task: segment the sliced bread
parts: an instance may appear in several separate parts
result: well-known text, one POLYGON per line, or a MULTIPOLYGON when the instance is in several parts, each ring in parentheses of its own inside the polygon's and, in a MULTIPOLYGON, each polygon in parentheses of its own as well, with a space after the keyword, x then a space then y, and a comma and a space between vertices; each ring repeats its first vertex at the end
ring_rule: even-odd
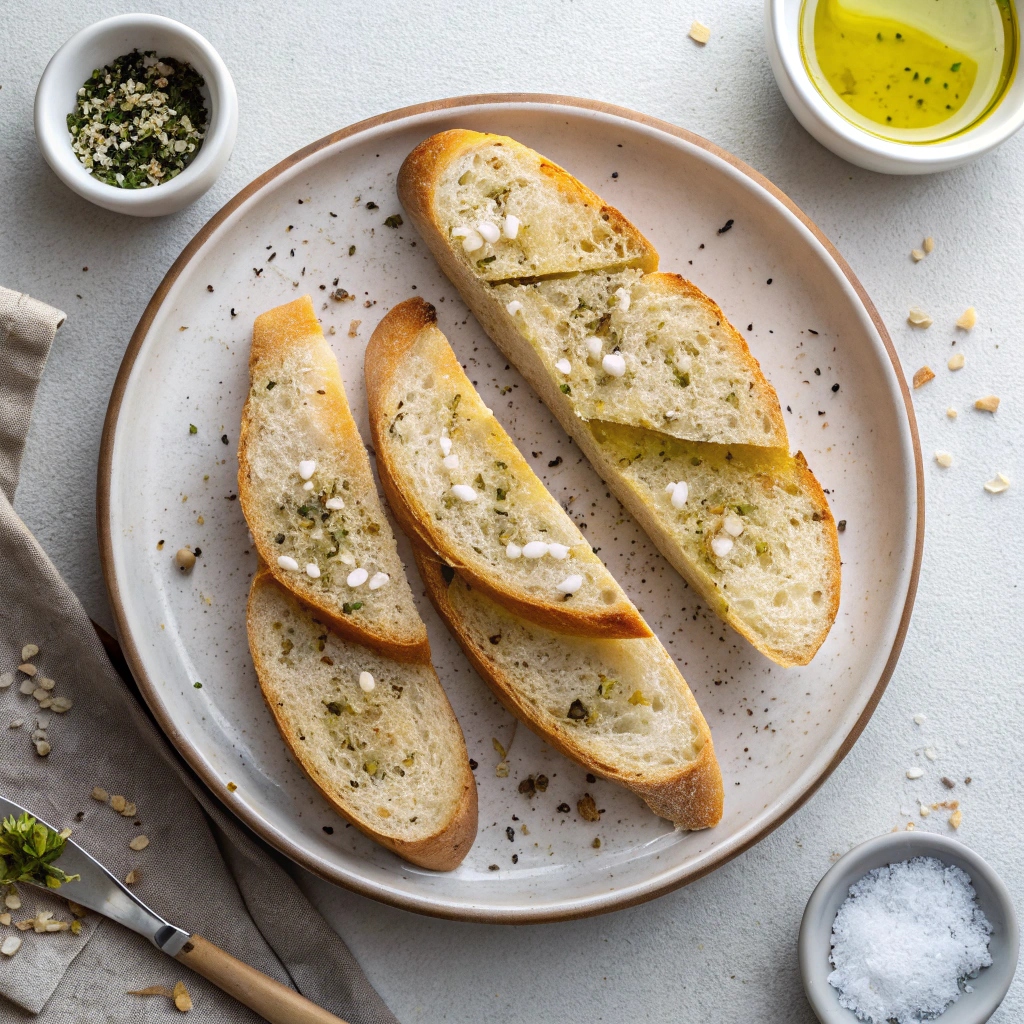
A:
POLYGON ((509 137, 455 129, 432 136, 415 149, 403 164, 398 181, 399 197, 424 235, 423 219, 446 240, 445 261, 457 264, 480 280, 497 281, 609 267, 638 267, 648 272, 657 269, 658 255, 651 245, 630 222, 565 170, 509 137))
POLYGON ((421 545, 437 553, 477 588, 518 616, 567 634, 625 638, 650 636, 649 628, 564 510, 549 493, 474 389, 437 324, 434 308, 418 297, 399 304, 384 317, 371 337, 364 359, 371 429, 381 481, 399 524, 421 545))
POLYGON ((657 430, 680 439, 789 448, 779 400, 744 341, 716 304, 692 284, 678 275, 625 270, 588 272, 523 284, 511 282, 492 286, 488 297, 500 306, 495 315, 511 315, 524 339, 531 344, 579 418, 623 423, 657 430))
POLYGON ((622 640, 570 637, 521 620, 496 604, 430 553, 416 547, 415 556, 430 599, 474 666, 506 708, 562 753, 594 773, 621 784, 640 795, 655 813, 686 829, 710 828, 721 820, 723 801, 722 779, 707 724, 677 666, 657 638, 622 640))
POLYGON ((452 870, 462 861, 473 842, 477 824, 477 792, 461 730, 431 664, 402 664, 340 636, 320 613, 303 605, 262 566, 252 583, 247 612, 248 639, 263 695, 284 739, 298 763, 336 811, 369 836, 411 863, 435 870, 452 870))
POLYGON ((239 498, 258 552, 276 579, 313 607, 342 635, 400 660, 429 661, 429 647, 425 626, 417 613, 391 528, 380 503, 365 449, 349 408, 337 361, 326 341, 308 296, 262 314, 255 321, 250 362, 250 389, 243 413, 239 446, 239 498))

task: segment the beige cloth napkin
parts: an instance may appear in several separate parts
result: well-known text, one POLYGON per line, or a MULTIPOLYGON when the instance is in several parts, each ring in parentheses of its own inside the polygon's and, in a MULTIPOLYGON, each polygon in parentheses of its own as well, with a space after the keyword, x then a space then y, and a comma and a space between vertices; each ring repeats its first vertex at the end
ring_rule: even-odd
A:
MULTIPOLYGON (((250 965, 291 986, 351 1024, 397 1024, 343 942, 320 917, 273 855, 218 804, 180 761, 109 660, 85 612, 11 506, 35 390, 62 312, 0 287, 0 674, 16 668, 24 644, 36 643, 39 674, 57 681, 52 693, 68 697, 74 704, 64 715, 40 710, 34 697, 20 693, 20 680, 0 690, 0 792, 58 826, 72 826, 75 839, 119 877, 137 870, 136 894, 172 923, 202 935, 250 965), (128 818, 89 796, 95 785, 135 803, 136 814, 128 818), (31 738, 38 724, 43 726, 52 751, 40 757, 31 738), (142 833, 150 845, 137 853, 128 843, 142 833)), ((56 1022, 163 1020, 176 1013, 165 998, 129 996, 127 991, 184 980, 195 1006, 184 1022, 255 1022, 259 1018, 134 934, 93 914, 84 919, 82 931, 39 934, 0 925, 0 941, 13 933, 24 940, 14 957, 0 956, 0 1021, 37 1019, 56 1022)), ((49 909, 56 919, 72 920, 66 900, 23 885, 18 892, 24 906, 11 912, 15 922, 49 909)))

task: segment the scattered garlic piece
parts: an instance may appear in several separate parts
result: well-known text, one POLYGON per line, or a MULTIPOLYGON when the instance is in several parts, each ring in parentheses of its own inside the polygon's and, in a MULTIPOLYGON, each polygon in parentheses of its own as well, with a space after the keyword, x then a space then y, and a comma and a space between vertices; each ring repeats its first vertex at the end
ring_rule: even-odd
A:
POLYGON ((962 822, 962 810, 958 808, 952 812, 948 820, 951 827, 955 830, 959 829, 962 822))
POLYGON ((916 767, 906 769, 906 778, 910 780, 915 780, 920 778, 924 775, 923 769, 916 767))
POLYGON ((919 262, 925 258, 925 252, 919 249, 914 249, 911 251, 911 255, 915 263, 919 262))
POLYGON ((692 24, 688 33, 691 39, 701 45, 706 45, 710 38, 711 34, 710 28, 695 20, 692 24))
POLYGON ((150 841, 146 835, 137 835, 128 844, 131 850, 138 852, 144 849, 149 845, 150 841))
POLYGON ((37 645, 30 643, 23 646, 21 653, 21 658, 22 662, 26 662, 38 654, 40 649, 37 645))
POLYGON ((938 465, 944 468, 948 468, 952 465, 953 459, 950 453, 943 451, 936 451, 934 457, 938 465))
POLYGON ((1001 400, 996 396, 990 395, 981 398, 975 401, 974 406, 977 410, 993 413, 998 409, 1001 400))
POLYGON ((908 312, 908 321, 912 326, 919 327, 923 329, 930 327, 934 320, 923 310, 919 307, 913 305, 908 312))
POLYGON ((14 956, 18 951, 22 944, 22 938, 13 935, 5 938, 0 946, 0 953, 8 957, 14 956))
POLYGON ((928 760, 933 761, 937 759, 938 755, 934 748, 929 747, 924 750, 925 755, 928 760))
POLYGON ((928 236, 923 241, 922 248, 926 254, 930 254, 935 249, 935 241, 932 236, 928 236))
POLYGON ((984 484, 984 490, 990 493, 995 494, 1001 493, 1007 490, 1010 485, 1010 481, 1006 475, 1002 473, 997 473, 994 479, 990 480, 984 484))
POLYGON ((367 671, 361 671, 358 678, 359 687, 364 692, 368 693, 373 691, 375 687, 375 681, 373 675, 367 671))
POLYGON ((576 593, 581 587, 583 583, 583 577, 580 575, 570 575, 555 587, 559 592, 568 595, 576 593))
POLYGON ((965 356, 963 352, 958 352, 951 356, 947 364, 949 370, 953 371, 958 370, 963 368, 965 364, 965 356))
POLYGON ((935 373, 926 365, 920 368, 913 376, 913 386, 916 390, 935 378, 935 373))
POLYGON ((966 309, 957 320, 955 326, 965 331, 970 331, 977 324, 977 313, 975 307, 971 306, 966 309))
POLYGON ((952 407, 948 407, 946 411, 946 416, 951 419, 955 419, 958 417, 958 413, 956 409, 952 407))

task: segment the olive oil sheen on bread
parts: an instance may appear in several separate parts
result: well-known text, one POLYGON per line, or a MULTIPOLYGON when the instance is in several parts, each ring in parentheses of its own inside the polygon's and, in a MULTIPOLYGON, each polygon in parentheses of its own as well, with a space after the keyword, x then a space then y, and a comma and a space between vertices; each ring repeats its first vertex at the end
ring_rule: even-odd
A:
POLYGON ((999 103, 1017 70, 1017 16, 1011 0, 804 0, 800 18, 801 55, 812 81, 825 100, 845 118, 865 131, 895 141, 924 145, 954 136, 983 120, 999 103))

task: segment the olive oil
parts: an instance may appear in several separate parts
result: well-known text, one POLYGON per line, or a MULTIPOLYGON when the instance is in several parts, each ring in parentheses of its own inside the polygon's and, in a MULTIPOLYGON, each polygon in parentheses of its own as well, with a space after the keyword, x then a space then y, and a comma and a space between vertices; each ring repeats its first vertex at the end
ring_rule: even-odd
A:
POLYGON ((1001 100, 1017 69, 1017 21, 1012 0, 804 0, 800 17, 800 40, 803 62, 818 91, 837 112, 862 129, 891 140, 912 143, 936 142, 966 130, 987 116, 1001 100))

